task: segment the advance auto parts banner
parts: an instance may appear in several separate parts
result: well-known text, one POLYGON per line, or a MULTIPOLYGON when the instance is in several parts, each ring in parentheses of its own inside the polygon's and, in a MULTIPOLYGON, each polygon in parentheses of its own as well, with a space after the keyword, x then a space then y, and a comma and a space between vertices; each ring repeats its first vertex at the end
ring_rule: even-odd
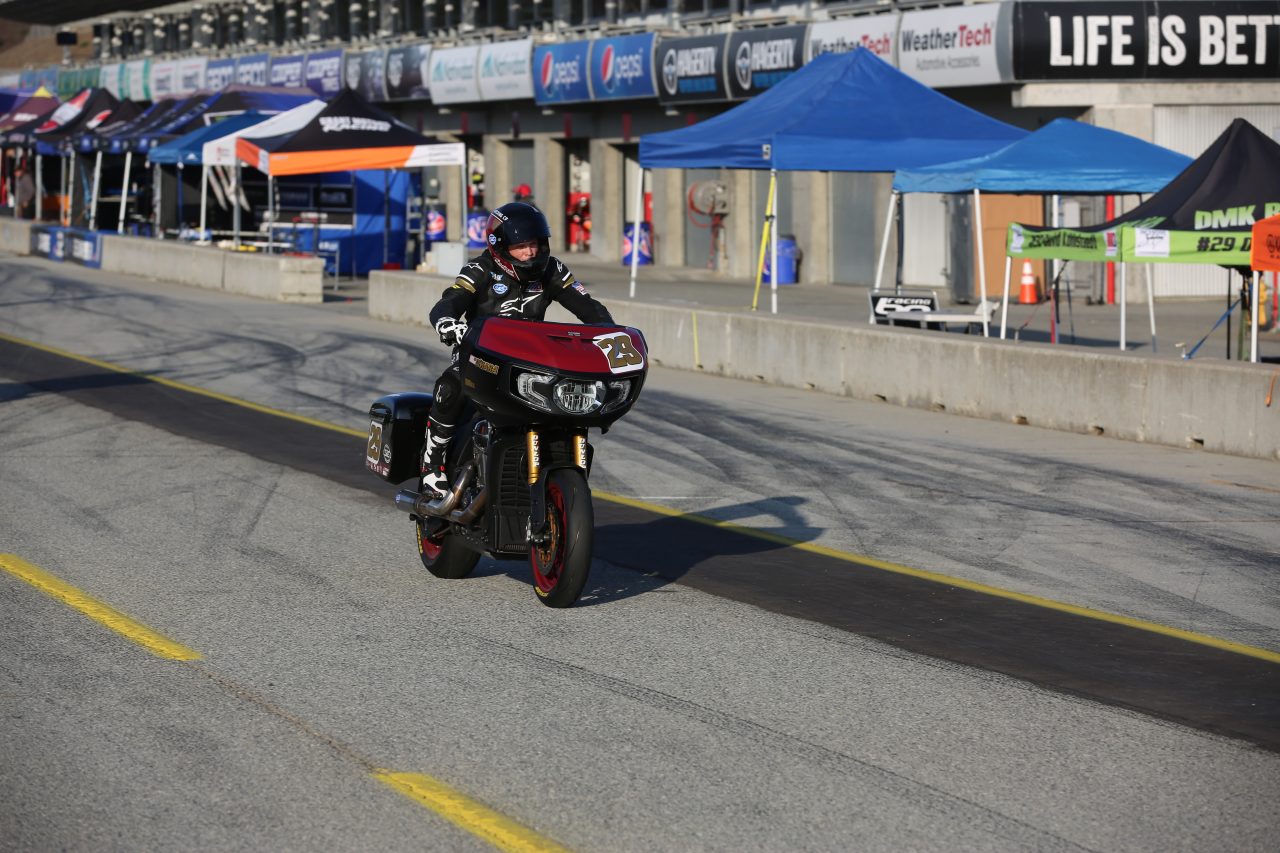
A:
POLYGON ((657 43, 655 57, 659 80, 658 95, 660 103, 676 103, 722 101, 729 99, 724 72, 725 49, 728 35, 713 35, 688 38, 664 39, 657 43))
POLYGON ((1018 2, 1014 12, 1014 68, 1018 79, 1033 80, 1081 79, 1275 79, 1280 63, 1280 10, 1274 0, 1181 0, 1177 2, 1018 2))
POLYGON ((768 89, 798 69, 804 63, 804 48, 807 24, 735 32, 729 38, 727 51, 729 95, 734 99, 748 98, 768 89))

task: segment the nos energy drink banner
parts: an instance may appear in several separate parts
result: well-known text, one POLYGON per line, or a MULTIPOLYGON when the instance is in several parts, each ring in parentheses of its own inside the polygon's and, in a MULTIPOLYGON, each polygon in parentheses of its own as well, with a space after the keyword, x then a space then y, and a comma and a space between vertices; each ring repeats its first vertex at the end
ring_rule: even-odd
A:
POLYGON ((589 64, 590 41, 578 41, 537 47, 533 57, 534 97, 537 104, 551 104, 587 101, 591 99, 588 68, 589 64))
POLYGON ((656 34, 641 34, 621 37, 599 39, 591 42, 590 61, 590 87, 592 100, 603 100, 633 98, 651 98, 657 95, 653 59, 656 34))

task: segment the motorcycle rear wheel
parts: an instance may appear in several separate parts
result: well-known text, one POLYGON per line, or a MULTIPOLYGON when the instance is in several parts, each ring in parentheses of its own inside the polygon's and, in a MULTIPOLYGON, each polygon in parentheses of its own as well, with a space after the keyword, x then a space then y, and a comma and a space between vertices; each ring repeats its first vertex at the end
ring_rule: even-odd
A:
POLYGON ((430 522, 415 518, 415 535, 422 564, 434 576, 446 579, 459 579, 468 576, 479 561, 480 554, 468 548, 456 537, 449 534, 447 526, 433 536, 429 530, 430 522))
POLYGON ((564 608, 573 605, 581 594, 589 573, 592 556, 594 517, 590 490, 582 473, 574 469, 556 469, 548 475, 546 504, 550 537, 545 546, 531 545, 529 551, 535 591, 541 601, 549 607, 564 608))

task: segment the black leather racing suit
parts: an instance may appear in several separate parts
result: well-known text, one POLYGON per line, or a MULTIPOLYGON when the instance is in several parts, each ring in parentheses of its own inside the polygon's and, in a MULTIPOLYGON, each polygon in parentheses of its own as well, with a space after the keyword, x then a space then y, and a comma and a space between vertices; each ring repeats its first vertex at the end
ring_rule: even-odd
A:
MULTIPOLYGON (((470 324, 477 317, 494 315, 541 321, 552 301, 560 303, 584 323, 612 323, 613 319, 605 307, 590 296, 561 260, 551 257, 540 279, 523 283, 512 267, 487 250, 462 267, 453 285, 446 289, 430 313, 431 325, 439 331, 443 322, 460 320, 470 324)), ((433 441, 446 445, 454 430, 464 402, 459 367, 456 361, 437 380, 434 390, 435 400, 430 417, 426 454, 430 454, 433 441)))

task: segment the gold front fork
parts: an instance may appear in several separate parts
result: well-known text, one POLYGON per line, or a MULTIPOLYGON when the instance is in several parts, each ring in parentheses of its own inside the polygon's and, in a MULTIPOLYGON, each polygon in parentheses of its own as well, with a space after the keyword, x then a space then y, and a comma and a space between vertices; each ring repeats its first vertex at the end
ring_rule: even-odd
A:
POLYGON ((585 473, 587 469, 588 458, 587 453, 587 437, 585 433, 579 433, 574 435, 574 455, 575 465, 581 469, 585 473))
POLYGON ((540 435, 535 429, 529 429, 526 434, 527 450, 527 478, 528 484, 533 485, 538 481, 541 467, 540 450, 540 435))

